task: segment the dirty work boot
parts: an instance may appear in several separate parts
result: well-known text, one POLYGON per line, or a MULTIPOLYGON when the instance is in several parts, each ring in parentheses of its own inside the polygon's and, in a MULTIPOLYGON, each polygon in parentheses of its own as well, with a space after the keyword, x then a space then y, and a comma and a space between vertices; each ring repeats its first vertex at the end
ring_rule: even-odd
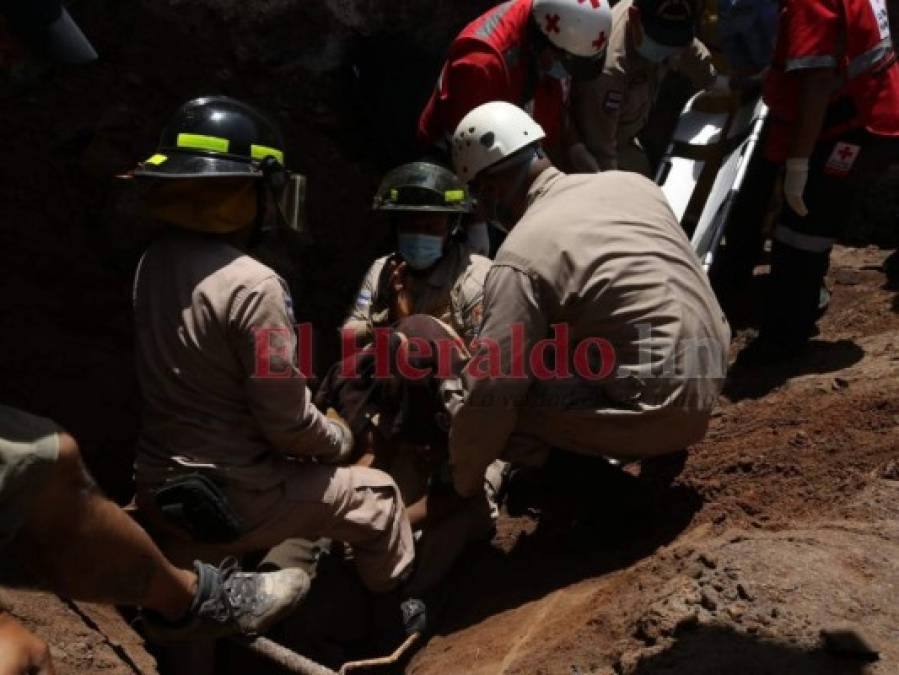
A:
POLYGON ((276 622, 291 613, 308 592, 310 585, 308 573, 296 568, 267 573, 251 573, 241 572, 235 558, 229 557, 218 567, 197 561, 194 565, 198 578, 196 595, 186 617, 175 624, 146 609, 141 613, 148 638, 161 643, 191 639, 224 637, 232 635, 253 636, 260 634, 276 622))
POLYGON ((408 598, 400 604, 403 628, 406 636, 410 636, 415 633, 423 634, 428 630, 429 626, 427 612, 427 608, 423 600, 415 598, 408 598))

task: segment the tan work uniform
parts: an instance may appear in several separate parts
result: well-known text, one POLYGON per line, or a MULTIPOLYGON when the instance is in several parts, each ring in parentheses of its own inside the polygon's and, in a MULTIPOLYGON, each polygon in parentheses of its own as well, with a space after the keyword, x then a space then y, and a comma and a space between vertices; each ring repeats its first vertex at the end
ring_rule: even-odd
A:
POLYGON ((661 82, 669 68, 683 72, 700 89, 708 88, 714 81, 717 74, 707 48, 697 39, 669 63, 653 63, 640 56, 630 43, 628 36, 629 11, 634 0, 622 0, 612 9, 613 25, 602 74, 591 80, 574 83, 572 94, 572 113, 583 140, 603 170, 619 169, 649 174, 649 164, 636 139, 637 135, 646 125, 661 82))
POLYGON ((238 540, 226 545, 228 552, 240 553, 266 549, 290 537, 318 538, 325 536, 352 544, 362 580, 375 591, 393 587, 407 573, 414 556, 412 534, 395 482, 384 472, 355 467, 337 467, 311 461, 316 457, 335 454, 327 420, 311 403, 305 379, 299 371, 292 303, 286 284, 271 269, 218 238, 177 231, 155 242, 141 258, 134 284, 137 371, 145 402, 135 465, 139 505, 162 531, 167 527, 154 505, 151 491, 170 477, 198 470, 220 483, 246 529, 238 540), (259 346, 268 344, 268 354, 259 346))
MULTIPOLYGON (((446 254, 426 277, 410 276, 410 289, 414 313, 434 316, 450 326, 468 345, 477 334, 482 316, 484 283, 492 261, 475 253, 465 243, 453 242, 446 254)), ((469 542, 478 540, 489 533, 499 509, 495 498, 500 489, 506 473, 506 463, 497 461, 491 464, 481 478, 487 500, 472 500, 459 512, 451 515, 423 533, 418 547, 416 573, 410 581, 409 592, 423 592, 433 587, 443 579, 469 542)), ((388 256, 377 259, 366 274, 355 303, 343 328, 370 333, 374 328, 390 325, 390 304, 392 293, 389 284, 388 256)), ((407 504, 415 503, 427 494, 431 468, 423 468, 414 451, 406 450, 396 454, 387 470, 396 481, 407 504)))
MULTIPOLYGON (((457 242, 451 242, 444 256, 425 277, 409 274, 409 290, 413 304, 412 313, 434 316, 450 326, 468 343, 475 337, 482 315, 483 288, 486 275, 491 263, 489 259, 475 253, 467 245, 457 242)), ((376 260, 365 275, 354 305, 344 324, 344 328, 371 334, 374 328, 387 326, 391 323, 390 308, 392 293, 389 283, 389 268, 387 263, 391 255, 376 260)))
POLYGON ((680 450, 702 438, 725 378, 730 331, 723 313, 689 243, 659 188, 643 176, 625 172, 566 175, 551 167, 537 178, 529 190, 527 210, 499 250, 486 282, 484 319, 474 360, 485 366, 467 370, 464 376, 465 399, 455 412, 449 437, 455 487, 461 495, 476 494, 482 488, 484 470, 496 457, 519 460, 517 444, 555 447, 579 453, 634 459, 650 457, 680 450), (509 375, 516 352, 528 363, 536 342, 552 336, 551 325, 567 325, 569 359, 563 354, 555 364, 577 362, 578 346, 601 337, 615 353, 613 362, 595 346, 582 353, 590 368, 570 371, 596 375, 611 365, 611 376, 598 381, 572 376, 552 381, 533 369, 523 377, 479 377, 480 372, 489 373, 490 351, 500 354, 503 374, 509 375), (520 352, 516 345, 515 331, 521 332, 520 352))

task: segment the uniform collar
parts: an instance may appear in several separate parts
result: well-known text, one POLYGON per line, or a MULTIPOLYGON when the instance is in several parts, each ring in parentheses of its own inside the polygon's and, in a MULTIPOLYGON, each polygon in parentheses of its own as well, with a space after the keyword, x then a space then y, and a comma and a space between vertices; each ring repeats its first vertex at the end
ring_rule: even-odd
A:
POLYGON ((538 199, 560 178, 566 175, 554 166, 550 166, 541 172, 532 183, 528 191, 527 202, 529 208, 538 199))

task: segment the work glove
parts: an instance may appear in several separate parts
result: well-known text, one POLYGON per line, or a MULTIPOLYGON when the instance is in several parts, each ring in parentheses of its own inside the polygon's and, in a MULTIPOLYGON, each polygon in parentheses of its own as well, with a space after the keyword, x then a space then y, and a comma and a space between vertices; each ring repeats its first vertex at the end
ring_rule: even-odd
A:
POLYGON ((786 159, 786 169, 784 181, 784 196, 787 203, 800 217, 804 217, 808 214, 808 210, 803 199, 803 194, 805 190, 808 178, 809 168, 809 163, 808 158, 799 157, 786 159))
POLYGON ((328 408, 326 412, 326 416, 329 428, 329 439, 331 442, 331 447, 335 448, 335 453, 319 459, 330 464, 339 464, 348 461, 354 448, 355 440, 352 431, 347 423, 334 408, 328 408))

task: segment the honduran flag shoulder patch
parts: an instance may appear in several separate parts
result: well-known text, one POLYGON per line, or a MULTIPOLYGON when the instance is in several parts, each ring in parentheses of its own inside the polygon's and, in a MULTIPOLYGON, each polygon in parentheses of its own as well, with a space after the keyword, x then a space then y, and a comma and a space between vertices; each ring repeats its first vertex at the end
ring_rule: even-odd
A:
POLYGON ((617 112, 620 108, 623 98, 623 92, 619 90, 609 90, 606 94, 603 103, 603 110, 610 113, 617 112))

